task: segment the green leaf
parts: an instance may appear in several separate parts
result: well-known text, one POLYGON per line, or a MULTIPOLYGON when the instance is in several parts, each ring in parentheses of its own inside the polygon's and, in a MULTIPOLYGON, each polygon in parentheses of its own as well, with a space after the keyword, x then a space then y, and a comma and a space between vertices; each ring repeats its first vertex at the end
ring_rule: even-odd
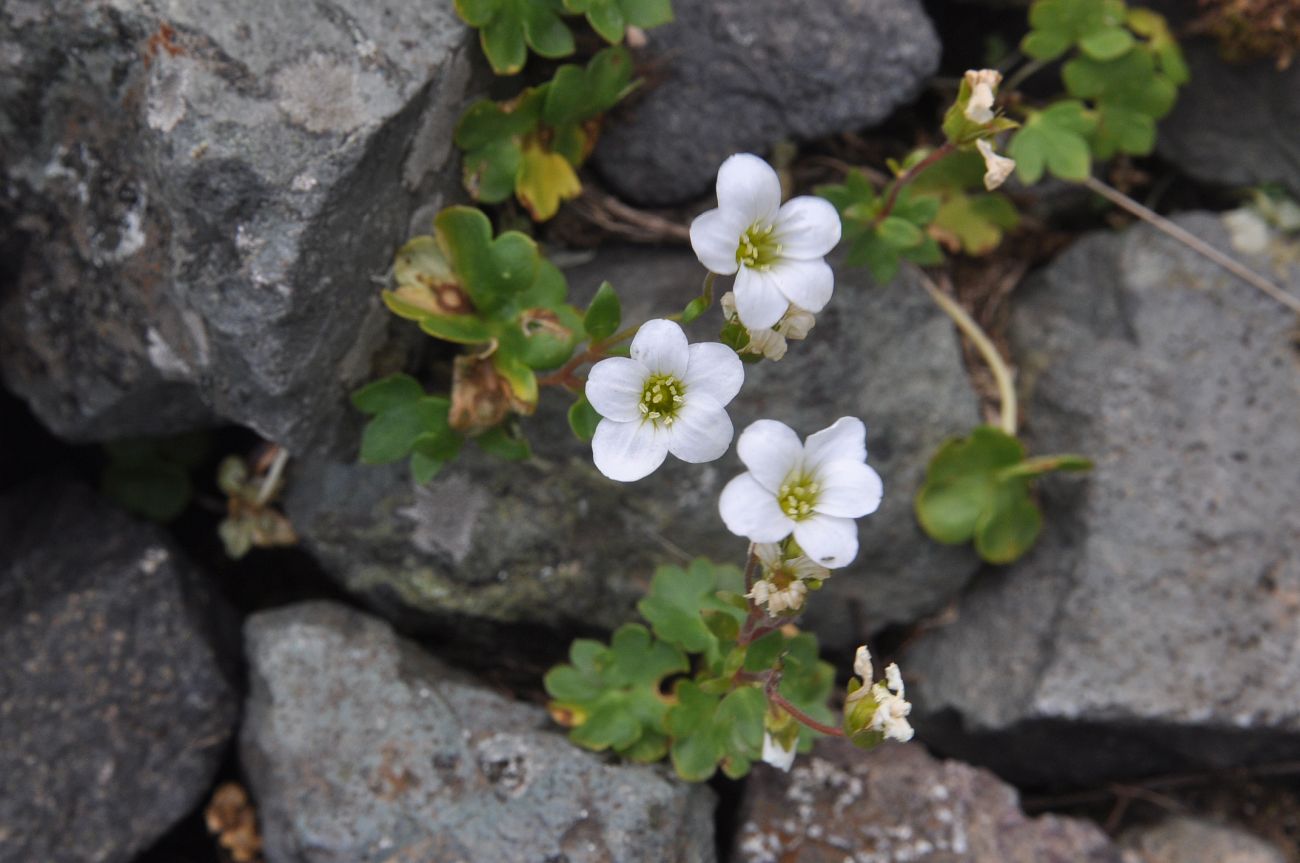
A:
POLYGON ((674 19, 671 0, 620 0, 620 5, 629 24, 646 30, 670 22, 674 19))
POLYGON ((1037 182, 1041 177, 1045 168, 1062 179, 1080 181, 1087 178, 1091 169, 1091 154, 1086 136, 1092 132, 1096 122, 1079 101, 1062 101, 1032 115, 1010 141, 1007 152, 1017 163, 1017 174, 1024 183, 1031 184, 1037 182))
POLYGON ((744 619, 744 613, 716 597, 717 590, 743 591, 741 573, 735 567, 717 566, 702 558, 697 558, 685 569, 674 566, 661 566, 655 571, 648 595, 638 603, 638 610, 651 624, 656 636, 689 652, 704 654, 710 664, 720 660, 720 641, 707 624, 705 618, 712 615, 725 615, 738 622, 744 619))
POLYGON ((753 686, 740 687, 721 697, 705 692, 695 683, 683 680, 678 683, 674 693, 678 703, 671 708, 667 716, 666 725, 673 738, 670 754, 677 774, 688 781, 704 781, 714 774, 720 761, 732 762, 733 768, 728 775, 739 775, 760 755, 763 732, 763 715, 766 709, 766 700, 760 688, 753 686))
POLYGON ((661 683, 666 676, 686 671, 689 667, 685 656, 672 646, 653 639, 644 627, 636 624, 626 624, 615 632, 608 647, 592 640, 580 639, 572 643, 569 664, 557 666, 546 674, 543 685, 552 698, 551 713, 572 716, 571 740, 585 747, 597 750, 612 748, 643 760, 660 758, 667 746, 665 720, 669 705, 660 693, 661 683))
POLYGON ((1132 51, 1115 60, 1104 62, 1084 57, 1078 57, 1065 64, 1062 70, 1062 77, 1071 96, 1096 100, 1099 104, 1123 107, 1159 119, 1171 110, 1177 98, 1177 87, 1166 77, 1156 72, 1154 55, 1147 51, 1132 51))
POLYGON ((570 64, 560 67, 547 87, 542 119, 548 126, 557 127, 570 126, 591 119, 613 107, 622 97, 631 83, 632 65, 630 55, 621 46, 602 49, 585 67, 570 64))
POLYGON ((574 198, 581 194, 582 187, 571 163, 561 154, 543 149, 539 144, 532 143, 523 149, 520 169, 516 179, 515 191, 519 201, 528 211, 533 220, 539 222, 548 220, 556 214, 561 203, 574 198))
POLYGON ((574 402, 568 412, 568 422, 575 435, 581 440, 590 441, 594 435, 596 426, 602 418, 589 403, 584 395, 574 402))
POLYGON ((1106 61, 1117 59, 1134 47, 1136 41, 1131 33, 1125 28, 1116 26, 1096 30, 1079 40, 1079 46, 1083 53, 1095 60, 1106 61))
POLYGON ((877 228, 877 232, 883 241, 889 245, 899 249, 906 249, 919 245, 925 237, 921 228, 909 221, 898 216, 891 215, 883 220, 877 228))
POLYGON ((1001 243, 1004 231, 1016 226, 1019 221, 1019 213, 1009 199, 999 193, 989 193, 973 195, 958 192, 951 195, 939 209, 934 222, 934 227, 957 239, 966 254, 977 256, 989 253, 1001 243))
POLYGON ((517 4, 523 5, 526 11, 523 17, 524 32, 527 43, 540 56, 550 59, 555 59, 572 54, 575 46, 572 34, 558 14, 562 8, 558 0, 512 0, 517 4))
POLYGON ((477 317, 468 315, 446 316, 429 315, 420 319, 420 328, 426 333, 441 340, 461 344, 476 344, 490 341, 493 333, 484 322, 477 317))
POLYGON ((583 325, 586 332, 592 339, 598 340, 607 338, 616 332, 621 322, 621 305, 615 290, 609 282, 605 281, 600 286, 588 307, 583 320, 583 325))
POLYGON ((513 75, 523 68, 529 46, 541 56, 553 59, 571 54, 574 49, 573 36, 558 15, 562 8, 557 0, 455 0, 456 11, 467 24, 480 29, 480 43, 494 71, 500 75, 513 75))
POLYGON ((1025 459, 1022 444, 997 428, 985 426, 975 429, 969 438, 952 440, 944 444, 929 465, 924 483, 914 502, 920 524, 932 538, 945 543, 961 543, 973 539, 980 557, 991 563, 1008 563, 1020 557, 1030 548, 1041 530, 1041 515, 1030 494, 1029 478, 1054 470, 1083 470, 1091 466, 1088 460, 1078 456, 1066 455, 1025 459))
MULTIPOLYGON (((804 632, 797 635, 788 641, 785 654, 782 658, 782 675, 779 691, 788 700, 798 708, 816 720, 829 724, 835 724, 834 714, 829 706, 829 699, 835 683, 835 668, 828 663, 821 660, 817 640, 813 634, 804 632)), ((800 737, 800 751, 808 751, 817 732, 801 726, 800 737)))
POLYGON ((480 45, 495 73, 499 75, 512 75, 518 73, 523 67, 527 58, 527 47, 522 23, 503 15, 494 18, 480 29, 480 45))
POLYGON ((697 319, 707 311, 711 304, 708 298, 703 296, 699 296, 690 301, 684 309, 681 315, 681 324, 688 324, 697 319))
POLYGON ((413 377, 405 374, 397 374, 368 384, 352 393, 351 401, 354 407, 366 414, 375 415, 407 403, 423 398, 425 394, 423 389, 413 377))
POLYGON ((784 651, 787 637, 779 630, 775 630, 754 641, 749 645, 744 658, 744 670, 750 672, 758 672, 765 671, 771 668, 784 651))
POLYGON ((434 221, 440 246, 444 248, 464 290, 480 313, 486 316, 513 315, 512 299, 534 282, 539 265, 539 253, 532 239, 518 232, 508 231, 493 239, 491 223, 481 211, 471 207, 455 206, 442 210, 434 221))
POLYGON ((503 427, 498 426, 474 438, 479 447, 490 454, 508 461, 521 461, 531 457, 531 449, 526 440, 512 433, 503 427))
POLYGON ((410 453, 417 439, 429 432, 436 434, 447 428, 449 400, 434 396, 425 396, 419 399, 394 404, 377 414, 366 427, 363 433, 361 449, 361 462, 369 464, 381 464, 393 462, 405 457, 410 453))

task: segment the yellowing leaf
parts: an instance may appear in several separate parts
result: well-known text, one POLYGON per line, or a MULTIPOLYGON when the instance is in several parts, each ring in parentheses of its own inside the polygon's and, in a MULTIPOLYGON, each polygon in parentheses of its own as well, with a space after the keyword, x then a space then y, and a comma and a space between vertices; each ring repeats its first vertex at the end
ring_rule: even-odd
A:
POLYGON ((516 186, 516 193, 535 221, 546 221, 555 215, 561 202, 578 196, 581 192, 581 184, 569 162, 560 155, 543 149, 539 143, 531 141, 524 145, 522 163, 516 186))

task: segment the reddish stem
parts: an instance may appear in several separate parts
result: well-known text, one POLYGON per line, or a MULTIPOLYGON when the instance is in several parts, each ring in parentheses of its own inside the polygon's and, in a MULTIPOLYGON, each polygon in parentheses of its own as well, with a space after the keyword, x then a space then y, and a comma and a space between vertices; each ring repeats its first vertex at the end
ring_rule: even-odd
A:
POLYGON ((820 733, 830 736, 842 737, 846 736, 842 729, 824 724, 814 719, 792 704, 778 692, 780 674, 774 673, 769 676, 765 688, 765 692, 769 702, 778 706, 787 712, 796 720, 808 727, 820 733))
POLYGON ((915 180, 918 175, 957 150, 953 142, 945 142, 898 178, 894 183, 889 192, 884 206, 874 219, 871 226, 873 229, 883 222, 892 212, 903 187, 915 180))

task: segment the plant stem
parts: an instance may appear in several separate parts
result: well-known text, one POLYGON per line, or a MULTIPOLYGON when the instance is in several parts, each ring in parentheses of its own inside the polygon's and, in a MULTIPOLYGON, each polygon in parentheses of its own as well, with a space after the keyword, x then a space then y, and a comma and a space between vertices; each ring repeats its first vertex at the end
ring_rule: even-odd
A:
POLYGON ((920 161, 897 178, 891 187, 883 207, 876 216, 871 225, 873 229, 885 220, 892 212, 902 188, 912 182, 919 174, 956 151, 955 145, 951 142, 945 142, 920 161))
POLYGON ((257 507, 265 506, 277 489, 277 485, 289 458, 289 453, 283 446, 277 446, 271 466, 261 484, 256 500, 257 507))
POLYGON ((1000 404, 1000 428, 1008 435, 1015 436, 1018 413, 1017 398, 1011 372, 995 346, 980 326, 955 300, 939 289, 931 278, 918 268, 921 284, 933 300, 953 321, 957 326, 972 342, 992 372, 998 388, 1000 404))
POLYGON ((829 736, 844 737, 845 735, 842 729, 822 723, 808 715, 788 701, 778 690, 780 677, 778 673, 771 673, 768 678, 765 687, 765 693, 770 703, 776 705, 787 712, 796 720, 808 727, 818 732, 829 736))
POLYGON ((1125 210, 1152 225, 1164 233, 1258 289, 1295 312, 1300 313, 1300 299, 1288 293, 1263 276, 1207 243, 1202 239, 1096 178, 1089 177, 1083 181, 1083 185, 1125 210))
POLYGON ((1003 93, 1009 93, 1013 92, 1030 77, 1046 66, 1048 62, 1041 60, 1032 60, 1019 68, 1000 88, 1003 93))

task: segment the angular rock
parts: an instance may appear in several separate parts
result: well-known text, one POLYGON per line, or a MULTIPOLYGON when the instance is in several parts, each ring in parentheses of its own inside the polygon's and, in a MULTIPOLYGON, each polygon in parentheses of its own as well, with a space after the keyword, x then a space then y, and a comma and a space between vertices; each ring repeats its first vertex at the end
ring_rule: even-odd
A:
POLYGON ((912 101, 938 66, 941 43, 918 0, 809 0, 795 4, 778 0, 680 0, 673 4, 676 22, 648 32, 648 47, 637 60, 645 69, 649 85, 606 125, 593 159, 607 182, 624 196, 644 204, 678 204, 710 192, 720 163, 735 152, 766 153, 773 144, 790 138, 811 139, 878 123, 900 106, 912 101))
POLYGON ((223 663, 233 659, 217 651, 212 600, 191 565, 180 557, 161 530, 134 520, 102 503, 82 487, 62 483, 20 487, 0 501, 0 657, 0 861, 69 863, 129 861, 195 808, 209 788, 238 718, 238 703, 223 663))
POLYGON ((1136 854, 1136 863, 1287 863, 1287 857, 1275 846, 1241 829, 1191 817, 1181 816, 1129 832, 1121 840, 1122 846, 1136 854))
POLYGON ((315 601, 253 616, 245 627, 252 688, 242 735, 242 759, 257 802, 268 863, 415 861, 656 861, 714 861, 713 796, 708 788, 671 779, 664 768, 615 763, 569 744, 539 707, 510 700, 453 671, 396 636, 386 624, 338 605, 315 601))
MULTIPOLYGON (((1088 477, 1053 479, 1042 484, 1046 529, 1039 547, 1017 565, 977 581, 960 603, 958 621, 921 639, 902 663, 915 680, 919 732, 944 751, 1031 784, 1089 784, 1108 778, 1281 759, 1300 754, 1300 722, 1293 695, 1300 686, 1300 507, 1300 397, 1293 318, 1276 303, 1188 250, 1144 227, 1083 239, 1038 277, 1019 297, 1011 335, 1028 397, 1026 433, 1032 453, 1081 452, 1096 459, 1088 477)), ((1285 273, 1293 294, 1300 285, 1295 245, 1275 240, 1268 254, 1245 259, 1261 271, 1285 273)), ((1219 217, 1196 213, 1180 218, 1181 225, 1217 246, 1227 246, 1219 217)))
POLYGON ((1119 851, 1094 823, 1049 814, 1030 819, 1020 811, 1017 791, 988 772, 957 762, 932 759, 919 744, 885 745, 866 754, 844 741, 821 740, 811 756, 798 759, 789 775, 760 765, 746 785, 741 825, 732 854, 736 863, 894 863, 1121 863, 1119 851))
MULTIPOLYGON (((285 505, 306 546, 343 585, 408 625, 446 626, 457 615, 488 621, 613 627, 630 618, 657 565, 700 555, 743 564, 746 542, 727 532, 716 509, 721 487, 743 469, 734 452, 708 465, 688 465, 671 458, 649 478, 630 486, 607 480, 593 468, 590 446, 574 439, 563 416, 569 402, 559 392, 547 391, 539 414, 524 424, 540 460, 522 465, 502 463, 467 448, 465 454, 424 488, 414 488, 404 465, 386 468, 316 462, 296 466, 285 505)), ((978 566, 968 549, 939 546, 924 537, 914 520, 911 501, 930 456, 944 438, 965 432, 978 422, 977 402, 967 382, 953 328, 916 285, 903 280, 878 288, 860 271, 841 269, 836 295, 806 342, 794 343, 783 361, 748 366, 745 387, 729 411, 738 432, 758 417, 779 418, 806 436, 844 415, 860 416, 868 426, 868 459, 885 480, 882 509, 858 523, 862 549, 856 564, 835 574, 811 601, 808 622, 833 646, 851 648, 879 627, 937 611, 956 593, 978 566)), ((628 323, 679 308, 698 290, 703 271, 690 252, 614 249, 569 274, 576 302, 585 302, 603 278, 620 288, 628 323)), ((716 340, 721 315, 715 309, 691 327, 691 340, 716 340)))
POLYGON ((447 3, 335 0, 319 4, 159 0, 15 0, 0 11, 0 165, 6 194, 0 200, 0 226, 12 233, 5 256, 14 285, 0 300, 0 373, 57 435, 79 441, 168 433, 221 420, 244 424, 298 452, 328 449, 356 431, 346 397, 351 388, 400 363, 405 341, 391 342, 392 317, 379 305, 373 277, 386 271, 416 208, 459 184, 451 165, 451 131, 473 78, 474 40, 447 3))
POLYGON ((1160 124, 1157 146, 1160 154, 1200 181, 1227 186, 1246 186, 1272 182, 1285 184, 1293 195, 1300 195, 1300 63, 1280 72, 1272 59, 1242 64, 1225 62, 1218 55, 1214 41, 1204 38, 1187 40, 1183 46, 1192 75, 1190 83, 1181 89, 1175 109, 1160 124))

